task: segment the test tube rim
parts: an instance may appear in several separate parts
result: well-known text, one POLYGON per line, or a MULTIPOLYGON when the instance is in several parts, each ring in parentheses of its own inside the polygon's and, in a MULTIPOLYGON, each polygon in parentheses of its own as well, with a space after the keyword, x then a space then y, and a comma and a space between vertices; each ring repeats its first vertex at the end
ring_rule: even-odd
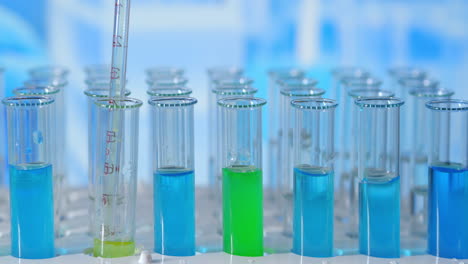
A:
POLYGON ((43 95, 45 96, 50 95, 54 95, 58 94, 61 90, 59 87, 49 86, 39 86, 35 87, 20 87, 13 90, 13 93, 18 96, 38 96, 43 95), (29 93, 23 92, 20 91, 29 91, 29 93), (45 91, 43 92, 38 92, 40 91, 45 91))
MULTIPOLYGON (((88 78, 85 80, 85 84, 89 86, 111 86, 111 82, 107 76, 105 77, 98 77, 88 78)), ((128 84, 128 80, 126 80, 126 84, 128 84)))
POLYGON ((419 78, 423 78, 427 77, 427 72, 423 69, 418 67, 408 66, 396 66, 388 69, 388 74, 394 78, 398 80, 402 78, 413 77, 419 78))
POLYGON ((213 79, 213 84, 217 86, 229 86, 233 87, 240 86, 248 86, 254 83, 254 80, 248 77, 242 76, 238 76, 240 77, 224 77, 213 79))
POLYGON ((158 107, 184 107, 191 106, 197 103, 199 101, 195 98, 191 97, 173 97, 169 98, 153 98, 148 100, 148 102, 151 106, 158 107), (167 102, 172 102, 175 101, 179 101, 183 103, 169 103, 167 102))
POLYGON ((183 87, 179 87, 181 88, 167 88, 153 89, 149 89, 148 88, 147 93, 149 96, 160 97, 172 97, 187 96, 192 94, 192 89, 183 87), (164 93, 164 91, 174 91, 171 93, 164 93))
POLYGON ((432 78, 427 78, 427 76, 425 76, 420 78, 418 77, 405 77, 399 78, 398 83, 400 85, 406 88, 414 89, 417 88, 436 88, 440 85, 440 81, 432 78), (420 82, 417 84, 412 84, 409 82, 420 82))
POLYGON ((143 105, 142 101, 138 99, 127 97, 122 98, 110 97, 107 97, 103 98, 99 98, 95 100, 94 101, 94 105, 95 104, 99 107, 110 109, 122 110, 139 108, 143 105), (131 105, 121 105, 114 102, 120 102, 131 103, 131 105))
MULTIPOLYGON (((108 88, 90 88, 85 90, 84 93, 87 96, 93 98, 101 98, 108 97, 109 95, 109 93, 110 87, 108 88), (92 93, 98 91, 103 92, 102 95, 97 93, 92 93)), ((131 93, 131 91, 126 89, 124 94, 127 98, 131 93)))
POLYGON ((362 98, 355 100, 355 104, 360 107, 365 108, 391 108, 403 106, 404 102, 402 99, 394 97, 365 97, 367 98, 362 98), (387 102, 384 104, 374 103, 370 103, 374 101, 375 102, 387 102))
POLYGON ((395 97, 395 93, 391 91, 382 89, 353 89, 348 92, 348 95, 352 97, 353 98, 357 99, 371 97, 395 97), (381 93, 384 95, 373 95, 369 96, 361 95, 357 94, 360 92, 372 92, 381 93))
POLYGON ((61 88, 65 87, 68 83, 68 81, 66 79, 62 78, 44 79, 36 78, 31 78, 25 81, 24 81, 23 85, 26 87, 38 87, 51 86, 61 88))
POLYGON ((277 78, 276 83, 284 89, 285 87, 294 88, 303 88, 303 89, 316 87, 317 83, 319 82, 315 79, 307 77, 302 77, 298 78, 294 77, 290 77, 286 78, 277 78))
POLYGON ((379 87, 383 84, 383 80, 370 76, 364 76, 360 77, 345 77, 341 78, 341 82, 344 86, 345 87, 355 86, 372 88, 379 87))
POLYGON ((172 75, 183 76, 185 73, 185 69, 177 67, 169 66, 154 66, 146 69, 145 72, 151 79, 154 74, 154 72, 160 71, 158 72, 164 72, 165 74, 172 75))
POLYGON ((99 71, 103 70, 104 72, 107 71, 110 73, 111 68, 110 64, 91 64, 84 67, 83 70, 87 75, 89 75, 94 71, 98 70, 99 71))
POLYGON ((58 65, 42 65, 44 66, 40 66, 32 68, 28 71, 28 72, 30 76, 35 76, 40 73, 41 77, 45 76, 44 75, 52 77, 58 77, 56 76, 64 77, 68 75, 70 71, 67 67, 58 65), (51 71, 54 73, 50 74, 46 74, 47 71, 51 71))
POLYGON ((433 87, 435 88, 415 88, 410 90, 410 95, 417 97, 429 98, 438 97, 450 97, 454 95, 456 93, 453 91, 448 89, 433 87))
POLYGON ((222 107, 236 109, 245 109, 258 108, 264 106, 267 102, 265 99, 261 98, 254 97, 250 98, 242 97, 227 97, 229 98, 224 98, 217 101, 217 105, 218 105, 222 107), (235 102, 237 101, 247 101, 251 102, 248 104, 236 105, 229 102, 235 102))
POLYGON ((54 98, 47 96, 10 96, 12 97, 7 97, 2 100, 2 104, 6 106, 7 107, 22 107, 39 106, 43 106, 52 104, 55 101, 54 98), (33 101, 37 101, 40 103, 21 103, 22 100, 33 101))
POLYGON ((216 71, 220 71, 216 73, 220 74, 219 73, 219 72, 224 71, 224 73, 222 74, 220 75, 225 76, 227 75, 225 73, 235 75, 241 75, 244 73, 244 69, 238 66, 232 65, 228 66, 228 65, 223 66, 221 65, 219 66, 214 66, 207 68, 207 73, 210 78, 214 79, 216 71))
POLYGON ((333 77, 340 79, 346 76, 354 76, 358 77, 363 76, 370 76, 370 74, 368 70, 360 66, 339 66, 331 69, 331 73, 333 77), (345 71, 349 71, 347 70, 352 70, 353 72, 357 72, 360 74, 356 75, 354 74, 342 73, 345 71))
POLYGON ((229 96, 242 95, 252 95, 258 92, 258 89, 255 88, 250 86, 245 86, 247 87, 239 88, 223 88, 213 89, 212 92, 217 95, 229 96))
POLYGON ((326 92, 325 90, 317 87, 314 87, 310 88, 306 88, 308 89, 302 88, 293 88, 281 89, 280 93, 285 96, 290 97, 315 97, 324 95, 326 92))
POLYGON ((163 87, 170 86, 184 86, 188 83, 188 79, 182 76, 172 76, 174 77, 160 78, 149 78, 146 80, 146 84, 153 87, 154 86, 159 86, 163 87), (169 80, 173 80, 172 84, 171 82, 170 84, 169 80))
POLYGON ((291 106, 298 109, 305 110, 322 110, 335 109, 338 105, 337 101, 332 99, 322 98, 302 98, 298 99, 295 99, 291 101, 291 106), (317 105, 313 106, 305 105, 303 105, 307 103, 317 103, 317 105), (322 103, 322 105, 319 104, 322 103))
POLYGON ((443 99, 441 100, 434 100, 430 101, 425 104, 427 109, 438 111, 462 112, 468 111, 468 100, 456 99, 443 99), (435 106, 438 104, 456 104, 463 105, 465 106, 453 107, 439 107, 435 106))
POLYGON ((305 76, 305 71, 299 68, 293 67, 285 67, 283 68, 277 68, 269 69, 268 72, 267 72, 269 76, 276 79, 279 78, 289 77, 292 78, 301 78, 305 76))

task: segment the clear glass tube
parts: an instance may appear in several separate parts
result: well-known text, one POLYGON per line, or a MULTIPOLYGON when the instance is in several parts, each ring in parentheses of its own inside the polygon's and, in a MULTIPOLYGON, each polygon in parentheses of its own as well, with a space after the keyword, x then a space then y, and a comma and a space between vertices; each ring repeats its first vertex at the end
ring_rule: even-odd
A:
POLYGON ((191 256, 195 254, 195 190, 194 167, 194 106, 198 100, 188 97, 175 97, 171 98, 153 98, 148 102, 152 106, 153 118, 153 158, 154 180, 153 184, 154 200, 154 238, 155 252, 163 255, 178 256, 191 256))
POLYGON ((56 65, 50 65, 46 66, 41 66, 33 68, 28 71, 29 75, 32 79, 42 79, 46 78, 51 79, 67 79, 69 74, 69 70, 65 67, 56 65))
POLYGON ((280 125, 278 135, 279 144, 278 151, 278 159, 276 171, 278 172, 277 183, 278 191, 277 191, 282 209, 282 216, 284 217, 283 226, 283 233, 288 236, 292 236, 292 218, 293 214, 292 210, 293 204, 293 167, 292 169, 293 145, 294 140, 293 133, 294 124, 293 113, 291 103, 292 100, 302 98, 320 98, 325 92, 324 90, 317 88, 311 84, 297 85, 301 80, 294 81, 291 79, 286 82, 281 82, 279 121, 280 125))
POLYGON ((217 142, 210 139, 216 139, 218 134, 217 130, 212 128, 218 127, 217 112, 217 101, 223 98, 235 96, 244 97, 252 97, 258 91, 251 87, 253 80, 243 76, 233 76, 223 77, 219 76, 211 81, 212 86, 209 95, 209 108, 208 131, 210 140, 208 141, 209 153, 208 167, 209 171, 209 175, 208 186, 215 200, 220 201, 220 191, 221 173, 219 170, 219 160, 218 155, 217 142))
POLYGON ((443 99, 447 99, 453 96, 454 92, 449 90, 438 88, 428 88, 424 87, 414 89, 410 91, 410 99, 407 108, 413 116, 410 129, 411 133, 409 135, 411 139, 410 168, 410 174, 404 176, 409 178, 410 200, 410 204, 406 206, 410 209, 411 217, 411 224, 410 229, 412 234, 424 238, 427 236, 427 204, 428 178, 427 174, 429 149, 428 146, 428 131, 430 131, 428 116, 429 112, 424 105, 431 100, 443 99))
POLYGON ((37 96, 24 97, 19 96, 6 98, 2 102, 6 106, 7 120, 8 146, 10 185, 11 231, 11 255, 18 258, 35 259, 51 258, 55 256, 54 241, 54 209, 53 186, 53 154, 54 126, 52 121, 54 117, 53 107, 54 99, 49 97, 37 96))
POLYGON ((54 131, 54 139, 51 143, 53 163, 54 168, 53 173, 54 213, 56 225, 55 226, 55 234, 57 237, 61 236, 61 231, 60 220, 65 214, 64 202, 63 202, 65 195, 64 187, 65 183, 65 169, 64 162, 65 164, 64 149, 64 135, 63 137, 64 129, 63 130, 64 124, 61 113, 59 115, 59 109, 63 109, 63 93, 61 93, 61 86, 35 86, 31 85, 28 87, 21 87, 13 90, 13 94, 17 96, 29 97, 46 96, 54 99, 54 103, 51 110, 54 114, 54 118, 51 120, 54 131))
POLYGON ((135 231, 136 188, 138 161, 138 140, 139 110, 142 104, 138 99, 126 98, 106 98, 94 100, 97 107, 96 123, 98 124, 96 130, 96 143, 94 151, 96 152, 96 178, 94 188, 95 227, 93 255, 97 257, 111 258, 135 255, 135 242, 134 237, 135 231), (115 123, 118 119, 120 129, 116 130, 115 123))
POLYGON ((148 89, 151 90, 157 89, 172 88, 177 88, 184 87, 188 84, 188 80, 187 78, 176 76, 178 77, 165 78, 153 79, 149 79, 145 82, 148 84, 148 89))
POLYGON ((340 111, 342 119, 340 121, 340 130, 337 131, 337 136, 340 137, 340 152, 338 156, 337 169, 337 178, 338 202, 342 202, 341 206, 345 209, 345 216, 338 212, 340 216, 345 219, 350 216, 348 213, 351 205, 349 200, 352 196, 352 191, 353 181, 352 172, 353 166, 351 161, 353 136, 350 132, 352 128, 354 101, 356 99, 353 95, 359 97, 367 94, 365 93, 366 89, 371 91, 367 93, 368 96, 376 95, 380 96, 386 92, 379 91, 382 85, 382 80, 371 77, 355 78, 342 78, 340 85, 340 92, 344 95, 340 102, 342 103, 340 111), (351 96, 349 93, 350 91, 356 91, 351 96), (359 90, 362 92, 357 92, 359 90))
POLYGON ((192 94, 192 90, 188 88, 179 87, 174 87, 176 88, 167 88, 151 89, 147 90, 147 94, 151 97, 178 97, 189 96, 192 94))
POLYGON ((379 89, 358 88, 356 89, 352 89, 348 91, 348 95, 347 102, 352 103, 348 110, 350 113, 348 117, 350 119, 349 124, 349 128, 346 129, 350 135, 350 146, 349 150, 351 163, 350 178, 345 189, 349 190, 344 197, 344 195, 339 198, 344 200, 346 211, 345 209, 344 214, 349 220, 349 227, 346 233, 347 236, 353 239, 357 239, 359 234, 358 233, 359 218, 358 214, 359 202, 359 192, 358 163, 358 153, 359 149, 358 142, 358 121, 359 107, 354 104, 356 100, 372 97, 373 98, 383 98, 394 97, 394 93, 390 91, 379 89))
MULTIPOLYGON (((94 194, 94 190, 97 176, 96 171, 97 163, 96 156, 95 147, 97 143, 97 138, 96 129, 98 125, 97 122, 97 112, 98 106, 94 102, 98 99, 106 98, 109 96, 110 84, 109 80, 108 83, 107 88, 91 88, 87 89, 84 93, 87 97, 88 121, 88 192, 89 204, 88 202, 89 233, 94 236, 96 230, 94 230, 95 225, 94 220, 95 209, 94 208, 95 199, 94 194)), ((125 94, 126 98, 130 95, 130 91, 127 90, 125 94)))
POLYGON ((428 253, 432 255, 445 258, 468 259, 468 183, 468 101, 464 100, 443 99, 429 102, 425 104, 429 111, 430 126, 429 131, 429 178, 428 199, 429 203, 428 214, 428 253))
POLYGON ((403 88, 399 85, 399 81, 402 79, 409 79, 407 78, 416 79, 423 79, 427 77, 427 72, 422 69, 414 67, 406 66, 399 66, 397 67, 389 68, 388 73, 390 77, 390 87, 388 87, 392 90, 396 90, 396 95, 399 96, 405 96, 405 92, 400 88, 403 88))
POLYGON ((149 80, 164 79, 178 77, 183 77, 185 74, 185 70, 181 68, 164 66, 161 66, 157 67, 153 67, 146 70, 147 79, 149 80))
POLYGON ((84 81, 88 80, 97 79, 108 79, 110 82, 111 66, 108 64, 93 64, 85 67, 84 70, 86 76, 84 81))
POLYGON ((218 101, 218 109, 221 132, 221 151, 223 178, 223 248, 226 253, 242 256, 263 256, 263 216, 262 159, 262 107, 266 104, 265 100, 258 98, 229 97, 218 101))
POLYGON ((337 100, 341 98, 341 93, 339 87, 340 83, 342 79, 351 78, 361 78, 370 76, 369 72, 367 70, 360 67, 352 66, 341 66, 343 67, 338 67, 334 68, 331 70, 332 78, 331 88, 329 92, 331 98, 337 100))
POLYGON ((293 78, 301 79, 305 77, 305 72, 300 69, 292 67, 293 68, 280 68, 270 69, 268 72, 268 88, 267 97, 268 103, 267 108, 268 110, 266 122, 268 128, 267 133, 268 140, 267 151, 268 154, 266 168, 267 182, 265 198, 272 202, 278 199, 279 193, 277 165, 277 161, 279 160, 279 140, 278 135, 280 127, 277 117, 279 116, 280 98, 280 94, 279 92, 281 89, 278 83, 279 79, 295 79, 293 78))
POLYGON ((359 209, 360 213, 359 224, 359 245, 360 253, 368 256, 386 258, 399 258, 400 254, 400 188, 399 165, 399 140, 400 108, 403 103, 399 98, 364 98, 356 100, 355 104, 359 107, 358 122, 358 167, 359 189, 359 209))
POLYGON ((336 101, 328 99, 307 98, 294 100, 291 103, 294 110, 295 123, 294 134, 294 157, 293 161, 294 183, 293 247, 292 253, 310 257, 333 257, 334 213, 334 185, 333 181, 334 175, 334 113, 337 106, 336 101))

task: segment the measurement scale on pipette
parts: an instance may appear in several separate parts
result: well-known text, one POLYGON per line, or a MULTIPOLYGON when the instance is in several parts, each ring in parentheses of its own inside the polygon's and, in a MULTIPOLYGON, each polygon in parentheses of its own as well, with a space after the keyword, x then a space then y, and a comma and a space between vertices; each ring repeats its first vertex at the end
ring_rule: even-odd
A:
MULTIPOLYGON (((105 136, 105 157, 102 171, 103 175, 102 180, 102 190, 96 211, 102 217, 101 225, 97 227, 98 237, 95 241, 94 249, 95 255, 106 255, 109 257, 114 257, 112 251, 129 251, 128 255, 132 255, 131 250, 134 249, 134 241, 129 241, 130 237, 126 237, 127 233, 124 213, 130 197, 125 197, 122 190, 126 187, 123 182, 123 173, 129 173, 121 171, 122 140, 124 129, 124 119, 121 111, 115 111, 111 116, 109 120, 109 126, 105 136)), ((111 72, 110 71, 111 84, 109 98, 109 105, 115 105, 116 110, 120 109, 118 100, 124 96, 126 73, 126 65, 128 41, 128 33, 130 4, 130 0, 115 0, 114 27, 111 72)), ((112 112, 114 109, 108 109, 112 112)))

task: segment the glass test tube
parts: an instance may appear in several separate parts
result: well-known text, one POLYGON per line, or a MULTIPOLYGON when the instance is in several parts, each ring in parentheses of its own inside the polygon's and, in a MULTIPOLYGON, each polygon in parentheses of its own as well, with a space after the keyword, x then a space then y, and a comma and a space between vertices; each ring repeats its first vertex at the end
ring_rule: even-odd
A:
POLYGON ((67 79, 69 74, 69 70, 66 68, 62 66, 56 66, 51 65, 47 66, 41 66, 30 69, 28 72, 31 79, 39 79, 57 80, 55 79, 61 80, 65 80, 67 79))
POLYGON ((126 98, 108 98, 98 99, 94 101, 96 116, 96 143, 94 151, 96 152, 96 165, 94 169, 96 173, 94 189, 95 227, 93 255, 97 257, 114 258, 135 255, 135 224, 136 188, 138 161, 138 138, 139 110, 142 104, 138 99, 126 98), (115 130, 116 122, 118 122, 121 129, 115 130))
POLYGON ((396 66, 398 67, 393 67, 388 70, 388 73, 390 77, 390 85, 392 86, 388 87, 392 90, 396 90, 396 95, 399 96, 404 96, 407 91, 403 91, 401 86, 399 85, 399 81, 402 79, 412 78, 415 79, 422 79, 427 77, 427 72, 422 69, 414 67, 406 66, 396 66))
POLYGON ((356 100, 355 104, 359 107, 358 122, 358 165, 359 191, 359 209, 360 213, 359 224, 359 245, 360 253, 368 256, 386 258, 399 258, 400 254, 400 188, 399 165, 399 128, 400 106, 404 103, 398 98, 364 98, 356 100))
POLYGON ((185 73, 185 70, 180 68, 174 67, 161 66, 159 67, 153 67, 146 70, 147 79, 149 80, 164 79, 176 77, 183 77, 185 73))
POLYGON ((85 80, 102 79, 109 79, 111 70, 111 66, 108 64, 93 64, 85 67, 84 70, 86 76, 85 80))
MULTIPOLYGON (((353 181, 352 172, 353 166, 351 162, 352 142, 353 137, 350 132, 352 128, 352 109, 354 106, 354 100, 356 99, 349 95, 349 92, 353 90, 379 90, 382 84, 381 80, 371 77, 355 78, 343 78, 340 83, 340 91, 344 96, 341 100, 342 105, 341 109, 342 117, 340 121, 341 129, 336 135, 341 138, 340 150, 340 154, 338 157, 339 172, 338 181, 338 190, 340 190, 338 197, 338 201, 343 203, 342 206, 348 212, 350 208, 350 202, 353 181)), ((346 214, 340 217, 345 218, 350 215, 346 214)), ((369 92, 370 95, 379 93, 369 92)))
POLYGON ((331 97, 332 98, 336 100, 340 99, 341 97, 341 93, 339 88, 341 80, 344 78, 353 78, 351 77, 359 78, 366 77, 370 75, 368 71, 367 70, 360 67, 352 66, 341 66, 343 67, 338 67, 334 68, 331 70, 332 78, 331 88, 329 92, 331 97))
MULTIPOLYGON (((97 116, 96 108, 93 102, 98 99, 107 98, 109 95, 110 83, 108 80, 108 85, 105 89, 104 86, 99 85, 95 86, 91 85, 87 86, 90 87, 83 93, 87 96, 88 120, 88 193, 89 203, 88 208, 89 228, 89 232, 93 237, 96 231, 94 230, 95 224, 94 218, 95 210, 94 205, 95 203, 94 190, 97 176, 96 173, 97 162, 96 157, 95 147, 97 143, 97 138, 96 129, 98 125, 97 122, 97 116)), ((127 90, 125 94, 126 98, 130 95, 130 91, 127 90)))
POLYGON ((195 254, 195 190, 194 167, 194 106, 198 100, 188 97, 175 97, 171 98, 154 98, 148 101, 153 110, 153 137, 154 201, 154 251, 162 255, 179 256, 191 256, 195 254))
POLYGON ((171 77, 169 78, 149 79, 146 81, 149 90, 158 89, 170 88, 174 88, 185 87, 189 80, 183 77, 171 77))
POLYGON ((45 96, 50 97, 54 99, 54 104, 50 107, 54 118, 51 120, 53 128, 54 136, 53 134, 54 139, 50 144, 53 152, 51 155, 54 168, 53 173, 54 211, 55 223, 55 234, 57 237, 61 236, 61 231, 60 221, 64 214, 64 205, 63 201, 64 197, 64 172, 63 143, 62 141, 63 137, 59 134, 63 133, 63 128, 62 130, 63 123, 60 118, 59 109, 63 102, 63 94, 60 92, 61 86, 35 86, 31 85, 28 87, 22 87, 14 89, 13 92, 16 96, 30 97, 45 96))
POLYGON ((226 253, 242 256, 263 256, 263 221, 262 154, 262 107, 266 104, 265 100, 258 98, 248 98, 230 97, 218 101, 218 109, 221 132, 221 152, 223 173, 223 248, 226 253))
POLYGON ((268 139, 267 154, 268 152, 267 163, 267 185, 265 197, 267 199, 273 201, 280 199, 279 178, 278 168, 279 156, 279 144, 280 144, 278 136, 280 129, 280 123, 277 117, 280 115, 279 109, 280 105, 280 86, 277 82, 281 79, 302 79, 305 75, 305 71, 295 68, 278 68, 276 69, 272 69, 268 71, 268 91, 267 98, 269 102, 267 106, 268 112, 267 125, 268 129, 267 133, 268 139))
POLYGON ((410 97, 408 109, 413 116, 411 124, 411 134, 409 134, 412 143, 410 157, 410 164, 411 172, 404 177, 409 177, 410 187, 410 201, 411 225, 410 230, 412 234, 424 238, 427 236, 427 210, 428 178, 427 174, 429 149, 427 144, 429 140, 427 135, 430 130, 428 116, 429 112, 424 105, 431 100, 446 99, 450 98, 455 92, 439 88, 418 88, 410 91, 410 97))
POLYGON ((428 199, 429 203, 428 214, 428 253, 432 255, 445 258, 468 259, 468 230, 467 226, 468 220, 468 101, 443 99, 425 103, 430 112, 429 161, 429 178, 428 199))
POLYGON ((294 192, 293 241, 292 253, 310 257, 333 257, 334 189, 333 181, 334 173, 334 112, 337 105, 336 101, 328 99, 307 98, 294 100, 291 103, 295 111, 294 146, 294 192))
POLYGON ((347 101, 352 102, 352 104, 347 111, 349 111, 350 127, 347 129, 351 136, 350 147, 351 172, 350 174, 351 178, 349 184, 349 192, 346 197, 342 197, 346 202, 346 207, 345 215, 347 215, 349 219, 349 227, 346 233, 347 236, 353 239, 357 239, 359 234, 358 232, 359 218, 358 214, 359 202, 359 191, 358 162, 358 153, 359 149, 358 142, 358 121, 359 107, 354 104, 355 101, 360 99, 372 97, 373 98, 383 98, 394 97, 394 93, 390 91, 379 89, 358 88, 356 89, 352 89, 348 91, 348 96, 347 101))
POLYGON ((289 80, 280 82, 281 91, 279 119, 280 125, 280 130, 278 134, 279 146, 277 169, 279 173, 277 187, 278 185, 282 214, 284 218, 283 225, 283 233, 288 236, 292 236, 292 219, 293 213, 292 209, 293 205, 293 170, 292 166, 293 148, 293 132, 294 124, 293 113, 291 105, 291 100, 302 98, 319 98, 326 92, 323 90, 315 87, 311 82, 307 81, 306 84, 301 84, 301 79, 287 79, 289 80))
POLYGON ((54 114, 52 110, 54 98, 39 96, 32 96, 24 97, 18 96, 3 99, 3 103, 6 107, 7 119, 8 149, 9 161, 10 189, 11 231, 11 255, 18 258, 35 259, 51 258, 55 256, 54 241, 54 209, 53 186, 53 146, 54 128, 53 124, 54 114))
POLYGON ((182 88, 184 87, 179 88, 175 87, 177 88, 169 88, 151 89, 147 90, 147 94, 151 97, 155 98, 158 97, 178 97, 189 96, 192 94, 192 90, 188 88, 182 88))

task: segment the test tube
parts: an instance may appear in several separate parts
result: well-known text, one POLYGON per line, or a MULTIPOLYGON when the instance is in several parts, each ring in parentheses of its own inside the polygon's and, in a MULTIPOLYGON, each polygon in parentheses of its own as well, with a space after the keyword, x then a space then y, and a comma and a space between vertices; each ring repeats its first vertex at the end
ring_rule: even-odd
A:
POLYGON ((416 67, 406 66, 396 66, 398 67, 393 67, 388 70, 388 73, 390 77, 390 89, 392 90, 396 90, 396 95, 399 96, 405 96, 405 94, 409 91, 404 91, 400 85, 399 86, 399 81, 402 79, 406 79, 410 78, 415 79, 422 79, 427 77, 427 72, 424 70, 416 67))
POLYGON ((279 190, 280 200, 282 207, 282 213, 284 218, 283 225, 283 233, 287 236, 292 236, 292 221, 293 213, 292 209, 293 205, 293 167, 292 169, 293 145, 294 139, 293 132, 294 124, 293 113, 291 105, 291 101, 294 99, 305 98, 319 98, 326 92, 322 89, 316 88, 314 83, 308 80, 302 79, 288 79, 279 82, 281 88, 280 109, 279 115, 280 129, 278 135, 279 143, 280 141, 277 167, 277 171, 279 172, 277 185, 279 190))
POLYGON ((153 141, 154 197, 154 251, 162 255, 179 256, 191 256, 195 254, 195 197, 194 162, 194 106, 198 100, 188 97, 175 97, 171 98, 154 98, 148 101, 152 107, 153 141))
POLYGON ((85 67, 84 70, 86 76, 85 80, 102 79, 109 79, 111 70, 111 66, 108 64, 93 64, 85 67))
POLYGON ((185 70, 180 68, 167 66, 158 66, 160 67, 156 67, 148 68, 146 71, 147 79, 149 80, 164 79, 176 77, 183 77, 185 73, 185 70))
POLYGON ((185 87, 189 80, 183 77, 171 77, 169 78, 149 79, 145 82, 147 83, 150 90, 157 89, 172 88, 185 87))
POLYGON ((355 104, 359 107, 358 122, 358 140, 359 144, 358 155, 359 199, 360 218, 359 223, 359 245, 360 253, 368 256, 384 258, 399 258, 400 254, 400 188, 399 165, 399 129, 400 107, 404 102, 396 98, 380 98, 365 98, 356 100, 355 104))
POLYGON ((191 93, 192 95, 192 90, 188 88, 184 88, 180 87, 182 88, 169 88, 151 89, 147 90, 147 94, 151 97, 155 98, 158 97, 177 97, 190 96, 191 93))
POLYGON ((280 196, 279 177, 278 167, 280 142, 278 136, 280 129, 280 124, 277 117, 280 116, 280 86, 277 82, 281 79, 295 79, 293 78, 301 79, 305 77, 305 72, 300 69, 292 67, 293 68, 282 68, 270 69, 268 72, 268 92, 267 97, 269 102, 267 106, 268 111, 267 126, 268 127, 267 134, 268 140, 267 151, 268 155, 267 160, 267 185, 265 198, 274 203, 277 199, 281 200, 280 196))
POLYGON ((63 95, 60 91, 60 86, 31 86, 29 87, 21 87, 13 90, 13 94, 17 96, 29 97, 46 96, 54 99, 54 103, 51 109, 54 115, 54 119, 51 120, 54 131, 54 141, 50 143, 53 154, 51 154, 54 166, 53 175, 54 209, 54 215, 56 224, 55 227, 55 232, 57 237, 61 236, 60 224, 60 220, 64 214, 64 206, 63 202, 64 192, 64 168, 63 145, 61 133, 63 133, 61 116, 58 109, 63 102, 63 95))
POLYGON ((110 258, 132 256, 135 252, 135 242, 134 237, 135 231, 136 188, 138 161, 138 138, 139 110, 142 104, 138 99, 127 98, 105 98, 95 100, 96 110, 96 142, 94 151, 96 152, 96 177, 94 187, 95 229, 93 254, 97 257, 110 258), (116 129, 115 122, 119 122, 119 129, 116 129))
POLYGON ((266 104, 265 100, 258 98, 229 97, 218 101, 218 109, 221 132, 221 149, 223 180, 222 184, 223 194, 223 246, 224 252, 234 255, 254 257, 263 255, 263 222, 262 153, 262 107, 266 104))
POLYGON ((8 150, 9 161, 11 224, 11 255, 17 258, 36 259, 51 258, 55 256, 54 241, 54 210, 53 187, 53 149, 52 144, 54 129, 53 123, 54 115, 52 109, 54 98, 39 96, 32 96, 26 97, 18 96, 6 98, 2 101, 6 108, 7 118, 8 150))
POLYGON ((346 117, 350 119, 350 127, 347 129, 351 136, 350 147, 351 170, 349 183, 347 196, 342 197, 345 201, 345 208, 347 208, 345 214, 349 220, 349 227, 346 233, 347 236, 353 239, 357 239, 359 234, 358 231, 359 219, 358 215, 359 201, 358 195, 359 193, 358 163, 358 153, 359 149, 358 142, 358 120, 359 108, 353 103, 357 100, 370 97, 375 98, 383 98, 394 97, 394 93, 386 90, 378 89, 356 88, 358 89, 352 89, 348 91, 348 96, 347 101, 352 102, 352 104, 349 109, 350 114, 346 117))
MULTIPOLYGON (((342 206, 348 211, 350 208, 350 198, 352 197, 351 190, 353 182, 352 172, 353 166, 351 162, 352 143, 353 137, 350 132, 352 128, 352 109, 354 106, 354 101, 356 98, 349 94, 350 91, 355 90, 380 90, 382 83, 382 81, 376 78, 370 77, 361 77, 357 78, 351 77, 353 78, 342 78, 340 85, 340 92, 344 95, 341 101, 342 105, 341 109, 342 117, 340 124, 342 126, 341 130, 337 131, 337 135, 341 138, 340 153, 338 161, 340 175, 338 177, 338 190, 340 190, 338 201, 343 202, 342 206)), ((376 94, 377 95, 382 94, 378 92, 369 92, 368 95, 376 94)), ((347 216, 340 215, 341 217, 346 218, 347 216)), ((357 96, 361 96, 363 92, 357 96)))
POLYGON ((336 101, 328 99, 310 98, 293 100, 291 103, 295 111, 294 148, 294 197, 293 246, 292 253, 310 257, 333 257, 334 193, 334 185, 333 181, 334 175, 334 112, 337 105, 336 101))
POLYGON ((455 92, 446 89, 438 88, 417 88, 410 91, 410 97, 408 109, 413 116, 411 124, 411 133, 409 134, 412 143, 410 157, 410 167, 411 169, 410 174, 404 176, 410 178, 410 200, 411 224, 410 228, 411 234, 425 239, 427 236, 427 212, 428 178, 427 174, 428 162, 428 156, 429 152, 427 135, 430 130, 428 118, 429 113, 425 106, 426 103, 432 100, 449 99, 455 92))
POLYGON ((367 77, 371 74, 365 69, 360 67, 354 66, 342 66, 340 67, 336 67, 331 70, 332 78, 331 88, 329 92, 331 97, 337 100, 341 98, 342 93, 341 93, 339 88, 341 80, 343 79, 350 78, 358 78, 367 77))
POLYGON ((41 79, 54 80, 58 79, 59 80, 65 80, 67 79, 69 74, 69 70, 66 68, 62 66, 56 66, 50 65, 48 66, 41 66, 30 69, 28 73, 32 80, 33 79, 41 79))
POLYGON ((468 101, 464 100, 444 99, 425 103, 429 111, 430 128, 429 133, 429 178, 428 199, 429 203, 428 214, 428 253, 435 256, 452 259, 468 259, 468 173, 468 101))
MULTIPOLYGON (((88 122, 88 193, 89 203, 88 208, 89 216, 88 214, 89 224, 89 232, 91 235, 95 235, 94 225, 95 227, 94 218, 95 209, 94 206, 95 202, 94 191, 97 176, 96 173, 96 157, 95 146, 97 142, 97 138, 96 129, 98 125, 96 120, 97 118, 96 105, 95 107, 94 101, 98 99, 107 98, 109 94, 110 84, 105 88, 99 85, 97 86, 89 85, 87 90, 83 93, 87 96, 88 122)), ((130 91, 127 90, 125 94, 126 98, 130 95, 130 91)))

